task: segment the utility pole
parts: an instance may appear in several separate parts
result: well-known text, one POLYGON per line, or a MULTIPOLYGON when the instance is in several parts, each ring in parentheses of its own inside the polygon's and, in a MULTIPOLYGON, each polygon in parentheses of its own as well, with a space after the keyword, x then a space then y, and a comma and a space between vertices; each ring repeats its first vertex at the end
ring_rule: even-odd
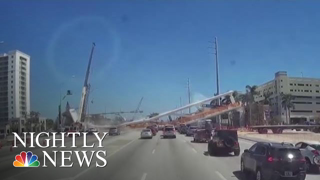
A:
MULTIPOLYGON (((188 88, 188 97, 189 105, 191 103, 191 99, 190 95, 191 97, 190 90, 190 81, 188 77, 188 84, 187 82, 188 88)), ((189 114, 191 114, 191 107, 189 107, 189 114)))
MULTIPOLYGON (((215 43, 214 41, 215 47, 215 51, 214 55, 215 54, 216 70, 216 84, 217 90, 216 95, 219 95, 220 93, 219 77, 219 69, 218 54, 218 46, 217 37, 215 37, 215 43)), ((219 127, 221 127, 221 116, 219 116, 221 115, 217 116, 219 124, 219 127)), ((220 105, 220 97, 218 100, 218 105, 220 105)))
MULTIPOLYGON (((180 107, 182 107, 182 100, 180 96, 180 107)), ((184 113, 182 112, 184 111, 180 111, 180 114, 184 113)))

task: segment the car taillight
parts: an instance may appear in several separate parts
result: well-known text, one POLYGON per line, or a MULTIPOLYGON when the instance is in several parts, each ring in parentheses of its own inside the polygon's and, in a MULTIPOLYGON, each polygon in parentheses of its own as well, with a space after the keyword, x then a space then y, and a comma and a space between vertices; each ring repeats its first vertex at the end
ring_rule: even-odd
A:
POLYGON ((320 155, 318 151, 316 150, 312 150, 311 152, 315 155, 320 155))
POLYGON ((239 145, 240 144, 236 141, 235 140, 234 146, 238 147, 239 145))
POLYGON ((267 161, 270 162, 276 162, 280 160, 277 158, 275 158, 271 156, 267 158, 267 161))

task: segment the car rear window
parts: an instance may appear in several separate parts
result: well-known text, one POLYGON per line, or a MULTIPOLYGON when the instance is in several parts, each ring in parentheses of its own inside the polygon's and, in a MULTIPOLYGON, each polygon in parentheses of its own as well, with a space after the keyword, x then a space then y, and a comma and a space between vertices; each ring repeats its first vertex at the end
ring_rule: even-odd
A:
POLYGON ((166 126, 165 131, 174 131, 174 128, 168 127, 167 128, 166 126))
POLYGON ((150 132, 152 130, 148 129, 144 129, 143 132, 150 132))
POLYGON ((317 150, 320 150, 320 145, 314 144, 316 145, 310 145, 311 147, 317 150))
POLYGON ((238 140, 238 138, 237 131, 232 131, 228 130, 230 131, 217 131, 217 135, 220 137, 225 138, 231 137, 237 140, 238 140))
POLYGON ((283 148, 275 150, 275 154, 278 158, 282 158, 287 159, 290 153, 291 154, 292 154, 294 158, 294 159, 299 158, 303 157, 302 156, 302 155, 299 149, 294 149, 283 148))

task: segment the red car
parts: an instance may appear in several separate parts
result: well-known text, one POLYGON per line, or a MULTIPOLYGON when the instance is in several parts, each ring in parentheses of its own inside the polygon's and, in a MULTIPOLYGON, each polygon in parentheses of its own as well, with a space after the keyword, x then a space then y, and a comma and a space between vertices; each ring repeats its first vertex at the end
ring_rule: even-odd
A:
POLYGON ((194 140, 192 141, 197 142, 207 142, 209 141, 211 137, 210 134, 209 135, 205 129, 199 129, 195 131, 194 134, 194 140))
POLYGON ((147 129, 149 129, 153 132, 152 133, 154 137, 157 133, 157 130, 152 126, 148 126, 147 129))

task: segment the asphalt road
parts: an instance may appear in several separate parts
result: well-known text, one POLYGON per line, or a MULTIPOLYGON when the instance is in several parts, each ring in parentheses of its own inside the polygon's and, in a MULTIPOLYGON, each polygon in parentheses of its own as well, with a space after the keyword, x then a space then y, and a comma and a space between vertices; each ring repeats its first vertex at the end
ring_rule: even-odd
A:
MULTIPOLYGON (((104 148, 81 148, 77 150, 106 150, 108 165, 103 168, 96 168, 95 165, 96 158, 94 157, 90 167, 84 167, 80 168, 78 163, 73 159, 74 164, 72 168, 57 168, 52 167, 45 168, 41 167, 35 168, 15 168, 11 165, 17 152, 12 153, 11 159, 0 158, 1 165, 0 168, 0 179, 17 180, 22 178, 26 179, 41 180, 101 180, 128 180, 193 180, 197 179, 208 180, 245 180, 239 171, 240 167, 240 157, 231 156, 215 157, 208 156, 206 152, 207 148, 207 143, 192 143, 190 138, 183 135, 178 135, 176 139, 162 139, 159 132, 157 136, 152 139, 139 140, 139 132, 131 131, 119 136, 107 137, 104 142, 104 148)), ((254 143, 246 140, 240 140, 241 151, 249 147, 254 143)), ((308 175, 306 180, 318 180, 320 175, 308 175)), ((90 142, 96 142, 93 136, 87 140, 90 142)), ((43 158, 39 157, 41 165, 43 158)), ((62 162, 57 162, 58 167, 62 162)), ((58 155, 57 159, 61 159, 58 155)))

